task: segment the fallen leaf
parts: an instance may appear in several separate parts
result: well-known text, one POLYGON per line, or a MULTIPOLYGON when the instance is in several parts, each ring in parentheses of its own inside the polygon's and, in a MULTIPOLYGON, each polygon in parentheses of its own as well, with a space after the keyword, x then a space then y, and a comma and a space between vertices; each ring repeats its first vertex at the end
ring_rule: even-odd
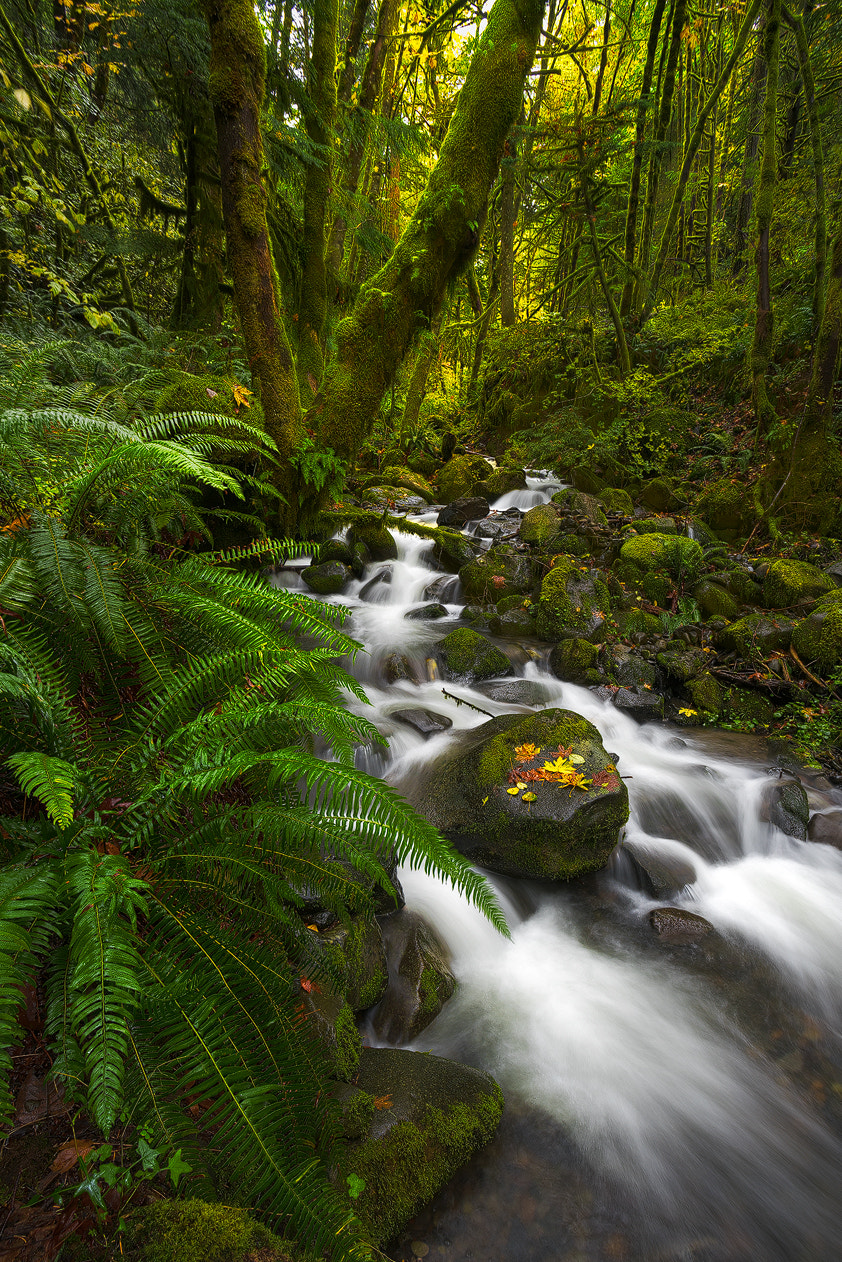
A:
POLYGON ((522 800, 527 802, 531 802, 537 800, 537 796, 534 792, 530 791, 523 794, 522 800))
POLYGON ((66 1173, 74 1167, 79 1159, 85 1157, 97 1146, 93 1141, 85 1140, 70 1140, 60 1146, 50 1167, 51 1171, 61 1174, 66 1173))
POLYGON ((530 760, 540 754, 540 748, 533 744, 527 743, 515 747, 514 754, 517 762, 522 762, 530 760))
POLYGON ((384 1110, 391 1109, 393 1106, 391 1094, 387 1094, 374 1097, 374 1108, 378 1110, 384 1110))
POLYGON ((250 398, 253 392, 248 387, 235 383, 232 387, 232 391, 237 408, 244 406, 249 409, 251 407, 250 398))
POLYGON ((507 794, 516 796, 521 790, 516 786, 507 789, 507 794))

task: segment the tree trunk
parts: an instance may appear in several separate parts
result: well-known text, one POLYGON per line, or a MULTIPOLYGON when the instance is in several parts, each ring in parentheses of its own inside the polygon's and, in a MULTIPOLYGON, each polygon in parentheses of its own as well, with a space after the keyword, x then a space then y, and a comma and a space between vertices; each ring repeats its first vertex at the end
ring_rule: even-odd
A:
POLYGON ((605 18, 603 30, 603 40, 599 66, 592 103, 592 114, 595 118, 598 115, 604 78, 607 65, 611 23, 611 0, 605 0, 605 18))
MULTIPOLYGON (((697 120, 689 141, 675 189, 671 206, 661 239, 658 256, 653 271, 649 293, 642 316, 642 322, 646 321, 654 309, 661 277, 663 272, 690 170, 699 147, 706 123, 743 52, 762 0, 751 0, 731 53, 719 77, 712 87, 704 106, 699 112, 697 120)), ((781 0, 773 0, 777 5, 781 0)))
POLYGON ((740 198, 736 219, 734 260, 732 272, 735 277, 745 268, 749 225, 751 218, 756 170, 755 166, 759 144, 759 133, 761 109, 766 72, 766 64, 763 51, 764 43, 761 35, 755 55, 752 76, 751 99, 749 109, 748 127, 744 151, 740 198))
POLYGON ((306 132, 315 152, 306 168, 303 204, 303 228, 301 258, 301 296, 298 313, 298 345, 297 368, 300 395, 309 400, 315 394, 321 381, 324 366, 323 343, 327 303, 327 287, 325 259, 327 226, 326 221, 328 200, 332 185, 332 139, 336 113, 337 93, 335 77, 337 0, 315 0, 313 15, 313 43, 307 78, 307 105, 304 117, 306 132))
POLYGON ((514 291, 514 237, 515 211, 515 176, 516 154, 514 141, 510 135, 506 142, 501 168, 500 233, 500 312, 502 327, 512 327, 516 322, 516 315, 514 291))
POLYGON ((815 268, 813 294, 813 334, 817 334, 821 323, 824 301, 825 278, 827 255, 827 227, 825 194, 823 150, 815 87, 809 50, 803 18, 793 15, 784 4, 781 11, 795 35, 798 56, 809 120, 813 159, 816 204, 815 245, 815 268))
POLYGON ((372 0, 355 0, 346 43, 343 69, 340 77, 337 94, 338 106, 345 107, 351 99, 356 78, 356 65, 366 21, 372 0))
POLYGON ((806 403, 804 424, 802 433, 828 435, 832 416, 832 398, 838 370, 842 340, 842 217, 841 215, 832 251, 824 308, 820 326, 814 349, 811 380, 806 403))
POLYGON ((764 36, 767 71, 761 166, 757 199, 757 241, 755 257, 757 277, 756 317, 751 357, 752 400, 759 432, 774 418, 774 410, 767 394, 766 377, 773 342, 774 322, 771 295, 770 262, 770 237, 777 169, 776 129, 780 43, 781 0, 770 0, 764 36))
POLYGON ((623 318, 627 318, 631 309, 634 287, 633 267, 635 260, 636 236, 643 157, 643 145, 647 115, 650 102, 649 98, 662 21, 666 0, 656 0, 648 35, 646 60, 637 111, 633 160, 625 227, 625 258, 628 268, 621 299, 620 313, 623 318))
POLYGON ((353 310, 337 328, 337 355, 308 418, 319 425, 323 440, 341 455, 355 454, 377 413, 383 395, 416 335, 431 324, 442 302, 448 282, 456 278, 473 260, 487 211, 488 195, 497 174, 507 133, 520 114, 525 80, 533 61, 543 13, 543 0, 496 0, 473 58, 437 163, 417 207, 386 265, 363 287, 353 310))
POLYGON ((277 446, 280 461, 279 482, 288 502, 282 510, 283 526, 290 530, 295 524, 294 470, 292 460, 302 434, 301 410, 295 369, 282 318, 280 293, 272 257, 266 217, 266 196, 262 181, 264 160, 259 113, 265 87, 266 64, 262 32, 250 0, 203 0, 211 41, 209 91, 216 121, 223 206, 229 260, 246 355, 263 406, 266 430, 277 446))

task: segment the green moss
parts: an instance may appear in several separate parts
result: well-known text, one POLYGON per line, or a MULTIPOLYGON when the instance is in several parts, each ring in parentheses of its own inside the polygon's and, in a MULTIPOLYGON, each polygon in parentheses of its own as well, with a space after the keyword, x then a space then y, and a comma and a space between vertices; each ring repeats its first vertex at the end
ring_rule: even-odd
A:
POLYGON ((329 595, 341 592, 351 576, 351 569, 341 560, 331 560, 307 567, 302 572, 303 579, 311 590, 318 595, 329 595))
POLYGON ((346 1003, 342 1006, 334 1026, 336 1042, 334 1057, 334 1073, 340 1081, 350 1082, 355 1075, 362 1050, 362 1042, 351 1007, 346 1003))
POLYGON ((627 491, 617 488, 607 488, 599 492, 598 497, 608 512, 632 516, 634 511, 633 501, 627 491))
POLYGON ((491 1139, 503 1114, 503 1095, 496 1084, 493 1092, 479 1096, 470 1104, 456 1103, 445 1109, 429 1107, 418 1125, 410 1121, 400 1121, 382 1137, 364 1142, 349 1157, 349 1171, 364 1180, 365 1188, 355 1204, 356 1211, 371 1232, 376 1243, 382 1244, 396 1235, 415 1213, 432 1199, 460 1167, 491 1139))
POLYGON ((459 575, 466 598, 469 602, 492 604, 504 597, 514 595, 523 596, 531 589, 533 581, 533 567, 529 558, 504 544, 492 547, 460 568, 459 575))
POLYGON ((788 619, 761 613, 753 613, 735 621, 718 633, 717 640, 718 646, 736 652, 748 661, 762 658, 773 652, 788 649, 792 638, 793 624, 788 619))
POLYGON ((551 652, 549 662, 551 671, 557 678, 583 686, 593 685, 604 681, 596 667, 600 649, 595 645, 579 638, 564 639, 554 646, 551 652))
POLYGON ((443 503, 449 503, 456 499, 469 494, 475 483, 485 481, 493 472, 493 466, 482 457, 467 455, 453 457, 440 471, 438 479, 438 493, 443 503))
POLYGON ((725 694, 725 706, 729 718, 751 726, 762 726, 767 727, 771 725, 774 715, 773 706, 762 696, 753 690, 736 687, 728 688, 725 694))
POLYGON ((686 688, 695 708, 717 715, 722 707, 723 698, 721 686, 710 672, 705 673, 687 682, 686 688))
POLYGON ((555 638, 563 632, 577 631, 589 637, 599 634, 603 619, 610 611, 610 593, 602 579, 581 570, 571 559, 560 557, 541 583, 537 624, 539 633, 546 638, 555 638))
POLYGON ((513 491, 525 488, 527 484, 524 470, 520 468, 498 467, 487 477, 482 481, 490 496, 498 497, 513 491))
POLYGON ((665 570, 675 578, 683 571, 691 571, 700 567, 703 560, 703 550, 696 541, 680 536, 673 536, 654 533, 634 536, 626 540, 621 549, 620 554, 621 559, 634 565, 640 572, 645 573, 655 570, 665 570))
POLYGON ((624 636, 629 636, 637 634, 654 635, 661 631, 661 623, 655 615, 647 613, 639 608, 634 607, 626 610, 618 610, 615 617, 619 631, 624 636))
POLYGON ((656 512, 662 512, 679 506, 679 502, 671 484, 666 479, 656 478, 647 482, 642 489, 639 497, 642 504, 656 512))
POLYGON ((772 562, 764 579, 763 590, 765 602, 771 608, 786 608, 805 603, 835 590, 835 584, 831 578, 809 563, 780 559, 772 562))
POLYGON ((259 1255, 261 1262, 293 1262, 289 1244, 252 1219, 246 1209, 192 1200, 160 1200, 135 1212, 128 1221, 124 1237, 127 1258, 136 1258, 145 1262, 244 1262, 259 1255))
POLYGON ((607 527, 608 522, 602 505, 595 496, 586 492, 572 488, 566 488, 552 496, 551 502, 557 505, 564 511, 586 519, 593 526, 603 528, 607 527))
POLYGON ((337 974, 344 978, 343 993, 353 1011, 360 1012, 370 1007, 380 999, 388 983, 388 972, 380 927, 376 920, 362 915, 352 916, 349 924, 338 926, 319 936, 323 947, 331 956, 337 974))
POLYGON ((708 580, 704 580, 695 589, 693 594, 701 612, 706 617, 724 617, 730 621, 737 618, 739 614, 739 607, 731 594, 718 584, 708 580))
POLYGON ((695 507, 697 513, 721 538, 731 541, 742 535, 748 534, 757 520, 757 511, 752 493, 748 493, 744 482, 733 481, 729 478, 723 478, 707 486, 698 498, 695 507))
POLYGON ((666 574, 659 571, 653 571, 643 575, 641 582, 641 588, 648 600, 659 606, 665 606, 674 588, 674 581, 666 574))
POLYGON ((511 665, 505 654, 486 638, 470 628, 457 628, 436 645, 436 654, 447 678, 460 678, 472 680, 489 678, 496 675, 511 673, 511 665))
POLYGON ((520 526, 520 537, 524 542, 541 547, 546 547, 556 540, 560 533, 560 525, 559 516, 555 508, 550 504, 544 504, 529 509, 524 516, 520 526))
POLYGON ((375 1096, 363 1090, 357 1090, 342 1104, 342 1125, 343 1135, 349 1140, 358 1140, 367 1134, 375 1115, 375 1096))
POLYGON ((348 544, 353 548, 355 544, 360 543, 364 544, 368 551, 372 560, 379 561, 395 559, 398 554, 396 541, 386 526, 378 523, 374 523, 366 525, 354 525, 348 535, 348 544))
POLYGON ((834 668, 842 663, 842 602, 836 600, 832 603, 819 602, 822 606, 795 627, 792 639, 795 650, 804 661, 816 663, 825 668, 834 668))

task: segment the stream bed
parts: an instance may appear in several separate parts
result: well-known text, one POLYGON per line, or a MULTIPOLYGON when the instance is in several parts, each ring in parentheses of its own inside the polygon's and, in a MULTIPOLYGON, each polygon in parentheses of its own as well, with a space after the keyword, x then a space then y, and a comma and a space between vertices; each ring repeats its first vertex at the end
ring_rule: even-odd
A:
MULTIPOLYGON (((762 793, 780 772, 764 740, 732 733, 639 724, 586 689, 558 681, 543 665, 547 645, 499 640, 534 703, 575 710, 596 725, 629 787, 631 813, 624 839, 688 873, 679 896, 653 898, 621 845, 608 870, 570 885, 552 886, 489 875, 505 909, 513 939, 504 940, 458 894, 422 872, 400 872, 408 905, 425 915, 449 947, 460 988, 436 1020, 412 1046, 486 1068, 503 1086, 507 1108, 497 1136, 410 1225, 390 1250, 391 1258, 487 1262, 832 1262, 842 1254, 842 852, 834 846, 794 840, 763 820, 762 793), (718 930, 696 946, 666 945, 650 928, 648 912, 666 904, 701 914, 718 930)), ((492 685, 446 684, 447 692, 480 708, 482 713, 448 699, 428 660, 432 646, 458 624, 462 608, 456 580, 425 596, 440 575, 430 563, 432 542, 397 531, 398 560, 374 564, 338 598, 352 610, 345 629, 366 647, 353 668, 372 704, 363 711, 391 741, 389 750, 361 751, 361 767, 392 782, 408 797, 432 763, 490 715, 529 712, 492 685), (421 708, 450 718, 452 726, 425 739, 394 712, 421 708), (404 616, 432 598, 444 602, 448 616, 429 623, 404 616), (397 652, 410 662, 414 678, 387 683, 387 660, 397 652)), ((495 503, 494 509, 526 508, 547 501, 559 485, 543 475, 495 503)), ((832 811, 842 794, 814 772, 802 777, 813 810, 832 811)), ((294 568, 277 573, 278 584, 304 587, 294 568)))

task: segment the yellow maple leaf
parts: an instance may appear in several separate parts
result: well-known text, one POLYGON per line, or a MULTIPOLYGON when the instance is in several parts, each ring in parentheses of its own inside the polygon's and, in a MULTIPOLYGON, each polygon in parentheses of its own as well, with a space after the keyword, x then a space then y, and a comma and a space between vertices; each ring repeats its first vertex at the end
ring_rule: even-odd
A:
POLYGON ((517 746, 514 751, 515 757, 518 762, 527 761, 537 756, 540 752, 540 748, 533 744, 528 743, 517 746))
POLYGON ((237 408, 244 406, 250 409, 250 397, 253 393, 249 388, 238 383, 234 383, 232 387, 232 391, 237 408))
POLYGON ((565 759, 560 757, 554 761, 544 762, 543 770, 553 775, 566 775, 574 770, 572 764, 565 759))

